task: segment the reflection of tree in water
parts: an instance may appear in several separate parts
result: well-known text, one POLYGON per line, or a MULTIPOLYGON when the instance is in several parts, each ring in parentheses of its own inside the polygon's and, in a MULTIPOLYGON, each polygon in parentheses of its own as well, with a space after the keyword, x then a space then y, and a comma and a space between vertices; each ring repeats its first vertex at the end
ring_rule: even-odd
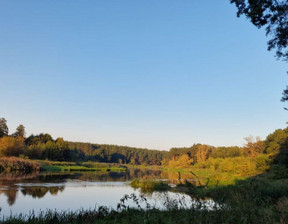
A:
POLYGON ((157 170, 141 169, 131 169, 130 171, 129 169, 130 176, 130 180, 137 178, 139 178, 137 179, 149 177, 152 178, 159 178, 157 179, 161 178, 162 171, 161 170, 157 170))
MULTIPOLYGON (((136 178, 172 179, 178 179, 177 173, 170 173, 164 172, 160 170, 136 169, 130 169, 126 172, 86 172, 78 173, 80 172, 58 173, 23 173, 19 172, 9 173, 0 172, 0 194, 4 194, 7 198, 7 203, 11 206, 16 202, 18 192, 20 189, 23 195, 29 195, 35 198, 43 198, 48 192, 52 195, 56 195, 64 190, 65 187, 61 184, 61 186, 55 186, 55 184, 63 183, 68 182, 72 180, 93 181, 97 182, 118 181, 123 182, 130 181, 136 178), (37 186, 26 186, 31 183, 39 185, 37 186), (43 183, 50 183, 52 186, 43 185, 43 183), (19 183, 21 187, 17 186, 19 183)), ((185 178, 184 176, 181 178, 185 178)))
POLYGON ((102 182, 113 181, 127 181, 129 178, 129 174, 126 172, 89 172, 84 172, 86 173, 81 173, 81 176, 79 176, 78 180, 89 181, 93 181, 97 182, 98 181, 102 182))
POLYGON ((1 185, 1 181, 6 181, 4 182, 11 181, 15 181, 20 180, 31 179, 36 178, 39 174, 39 172, 30 172, 30 173, 18 171, 8 172, 2 171, 4 172, 0 172, 0 183, 1 185))
MULTIPOLYGON (((44 187, 39 187, 41 186, 36 187, 32 186, 34 187, 26 187, 21 190, 22 194, 26 196, 26 195, 30 195, 34 198, 41 198, 45 196, 48 192, 52 195, 56 195, 60 192, 63 192, 65 187, 64 186, 44 187)), ((3 195, 7 196, 7 203, 11 206, 14 204, 17 198, 17 195, 19 188, 15 188, 15 187, 12 188, 8 187, 10 188, 6 190, 0 190, 0 194, 5 194, 3 195)))
POLYGON ((40 174, 34 181, 33 179, 33 183, 48 183, 46 182, 53 183, 60 183, 66 182, 67 179, 78 179, 81 175, 82 174, 74 173, 49 173, 43 172, 45 173, 40 173, 40 174))
POLYGON ((17 196, 17 190, 8 190, 10 191, 6 191, 5 194, 7 197, 7 201, 10 206, 11 206, 15 203, 17 196))
POLYGON ((57 195, 59 191, 62 192, 63 192, 65 187, 63 186, 59 187, 51 187, 49 190, 50 194, 53 195, 57 195))
MULTIPOLYGON (((170 183, 175 184, 179 184, 181 181, 184 182, 187 180, 190 182, 196 181, 195 176, 190 173, 181 173, 181 174, 180 178, 178 172, 172 172, 159 170, 139 169, 130 169, 125 172, 90 172, 74 173, 73 176, 69 176, 69 179, 77 179, 85 181, 119 181, 123 182, 130 181, 136 178, 139 179, 167 179, 170 183)), ((55 180, 55 176, 51 177, 55 180)))
POLYGON ((34 198, 41 198, 45 196, 47 192, 50 192, 51 195, 57 195, 59 191, 61 192, 63 191, 65 187, 63 186, 45 187, 38 186, 34 186, 32 187, 26 187, 21 190, 22 194, 26 196, 26 195, 30 195, 34 198))
POLYGON ((126 172, 90 172, 78 173, 79 176, 76 178, 80 180, 91 181, 99 181, 103 182, 108 181, 116 181, 125 182, 130 181, 136 178, 152 177, 153 178, 161 178, 161 175, 162 171, 158 170, 138 169, 130 169, 126 172))
POLYGON ((161 175, 162 180, 163 179, 167 179, 168 180, 170 184, 174 184, 185 183, 185 181, 187 181, 194 184, 197 184, 198 179, 191 173, 190 172, 184 173, 175 172, 163 171, 161 175))
POLYGON ((17 196, 18 189, 16 188, 9 188, 9 190, 2 190, 1 189, 0 194, 5 194, 3 195, 7 196, 7 202, 9 206, 11 206, 15 203, 17 196))
POLYGON ((32 179, 38 176, 38 173, 27 173, 19 171, 8 172, 2 171, 4 172, 0 172, 0 187, 4 187, 8 189, 2 190, 0 190, 0 194, 5 194, 3 195, 7 196, 7 203, 11 206, 15 203, 17 196, 18 191, 18 187, 15 187, 14 183, 21 180, 22 181, 26 179, 32 179))
MULTIPOLYGON (((3 190, 0 190, 0 194, 4 194, 7 198, 7 202, 9 206, 12 206, 15 202, 17 198, 17 194, 20 189, 21 188, 14 184, 20 183, 47 183, 47 181, 56 182, 63 182, 72 175, 58 175, 56 179, 54 174, 40 175, 40 173, 28 173, 22 172, 16 171, 18 172, 9 172, 11 173, 1 172, 0 175, 0 187, 3 190)), ((48 191, 52 195, 56 195, 64 190, 64 186, 53 186, 49 187, 35 186, 28 186, 22 187, 21 191, 23 195, 30 195, 34 198, 39 198, 43 197, 48 191)))

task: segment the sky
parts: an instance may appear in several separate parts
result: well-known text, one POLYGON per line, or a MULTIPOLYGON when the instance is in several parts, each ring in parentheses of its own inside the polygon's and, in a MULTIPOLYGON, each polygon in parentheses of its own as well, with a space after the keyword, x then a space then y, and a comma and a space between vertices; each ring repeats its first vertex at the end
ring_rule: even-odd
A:
POLYGON ((89 0, 51 0, 47 1, 27 0, 0 1, 0 117, 6 118, 10 135, 20 123, 25 126, 27 134, 50 133, 54 138, 62 137, 66 140, 106 144, 113 144, 154 149, 168 150, 173 147, 188 147, 198 143, 220 146, 243 145, 245 137, 250 135, 259 136, 263 139, 275 130, 286 126, 288 112, 282 108, 288 105, 280 101, 283 90, 288 83, 287 62, 276 60, 273 52, 267 52, 267 38, 264 30, 258 29, 243 17, 237 19, 235 6, 226 1, 156 0, 111 0, 107 1, 89 0))

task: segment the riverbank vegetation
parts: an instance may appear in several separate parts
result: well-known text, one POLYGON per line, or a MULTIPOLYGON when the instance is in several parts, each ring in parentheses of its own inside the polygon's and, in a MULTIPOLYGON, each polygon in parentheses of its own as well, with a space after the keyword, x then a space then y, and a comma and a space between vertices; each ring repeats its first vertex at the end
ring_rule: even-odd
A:
POLYGON ((1 157, 0 160, 0 173, 1 171, 10 172, 21 171, 25 172, 40 171, 41 166, 40 165, 40 164, 34 161, 24 159, 13 157, 1 157))
MULTIPOLYGON (((0 138, 0 157, 3 164, 1 169, 6 171, 18 169, 26 166, 35 167, 53 171, 110 171, 114 170, 124 171, 128 167, 143 166, 156 166, 168 171, 176 171, 170 173, 168 179, 174 179, 176 187, 171 188, 168 184, 161 181, 155 181, 146 177, 132 181, 131 186, 150 193, 154 190, 170 190, 176 192, 184 192, 192 197, 195 203, 191 208, 182 208, 183 202, 179 201, 171 201, 167 203, 167 207, 165 211, 155 209, 148 206, 144 209, 132 209, 120 203, 120 209, 114 211, 104 207, 91 211, 63 212, 54 211, 35 215, 8 218, 4 223, 114 223, 227 223, 288 223, 288 128, 276 130, 263 141, 258 138, 248 137, 244 146, 218 147, 200 144, 195 144, 191 147, 173 148, 168 152, 144 149, 136 149, 124 146, 101 145, 86 143, 76 143, 64 141, 61 137, 55 140, 48 134, 31 135, 27 138, 18 134, 10 135, 6 131, 0 138), (205 204, 207 198, 214 201, 214 208, 205 204)), ((136 202, 141 199, 133 198, 136 202)))
POLYGON ((35 160, 25 159, 14 157, 0 157, 0 172, 13 173, 16 171, 20 171, 23 173, 27 173, 43 171, 51 172, 80 171, 80 172, 87 171, 101 171, 124 172, 127 170, 127 166, 116 164, 101 163, 93 162, 60 162, 41 160, 35 160))
POLYGON ((9 157, 32 160, 40 163, 42 170, 53 171, 113 171, 125 171, 127 167, 132 168, 136 166, 145 167, 154 167, 174 171, 176 177, 169 179, 194 179, 194 182, 200 185, 206 184, 210 186, 225 185, 235 184, 235 181, 247 178, 264 172, 268 170, 278 154, 282 151, 288 149, 288 128, 276 130, 264 140, 257 137, 250 136, 245 138, 246 142, 242 147, 235 146, 227 147, 218 147, 202 144, 195 144, 190 147, 176 148, 172 148, 168 151, 162 151, 134 148, 125 146, 93 144, 89 143, 71 142, 66 141, 62 138, 53 139, 51 135, 42 133, 38 135, 25 136, 25 126, 19 125, 15 133, 9 135, 8 128, 5 118, 2 118, 0 144, 0 157, 9 157), (179 177, 179 172, 183 177, 187 172, 191 178, 179 177))
MULTIPOLYGON (((236 181, 235 185, 210 187, 204 185, 196 186, 188 182, 180 184, 174 189, 178 190, 185 189, 186 193, 192 197, 192 206, 187 206, 181 198, 172 200, 167 199, 164 210, 154 209, 146 200, 145 195, 141 197, 137 197, 134 195, 125 195, 119 202, 116 210, 101 206, 91 210, 65 211, 48 211, 37 214, 32 212, 28 215, 22 215, 11 217, 0 221, 1 224, 19 223, 23 224, 52 223, 58 224, 75 223, 95 224, 100 223, 165 223, 202 223, 217 224, 221 223, 226 224, 252 224, 256 223, 263 224, 286 224, 288 221, 288 184, 287 167, 283 166, 279 171, 279 164, 273 163, 272 168, 266 172, 244 180, 236 181), (129 207, 127 204, 130 199, 134 202, 135 207, 129 207)), ((150 185, 150 180, 147 180, 147 185, 150 185)), ((138 181, 133 182, 138 185, 138 181)))
POLYGON ((123 165, 107 163, 89 162, 65 162, 53 161, 41 160, 37 160, 41 166, 41 170, 44 171, 53 172, 70 171, 68 172, 78 171, 82 172, 83 171, 104 171, 121 172, 125 172, 127 169, 127 167, 123 165))

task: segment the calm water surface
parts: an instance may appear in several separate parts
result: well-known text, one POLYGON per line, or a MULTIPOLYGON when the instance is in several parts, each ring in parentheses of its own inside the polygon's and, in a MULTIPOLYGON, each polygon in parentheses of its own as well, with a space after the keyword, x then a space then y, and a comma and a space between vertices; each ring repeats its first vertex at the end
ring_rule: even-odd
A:
MULTIPOLYGON (((173 182, 169 174, 158 171, 129 170, 129 172, 119 173, 110 172, 108 173, 90 172, 82 173, 51 173, 29 174, 25 175, 21 174, 0 174, 0 204, 1 210, 0 215, 6 217, 10 215, 24 214, 28 214, 33 210, 36 214, 41 211, 45 211, 48 209, 69 211, 67 210, 89 209, 93 209, 103 205, 112 208, 116 209, 117 205, 125 194, 129 195, 133 193, 139 196, 143 194, 139 191, 129 186, 129 182, 134 178, 151 177, 158 179, 169 179, 173 182)), ((174 200, 178 200, 180 197, 184 197, 188 206, 191 200, 189 196, 182 195, 170 192, 153 192, 145 195, 151 205, 160 208, 164 208, 166 204, 174 200)), ((135 205, 132 201, 127 201, 126 205, 132 206, 135 205)), ((145 203, 140 205, 145 208, 145 203)))

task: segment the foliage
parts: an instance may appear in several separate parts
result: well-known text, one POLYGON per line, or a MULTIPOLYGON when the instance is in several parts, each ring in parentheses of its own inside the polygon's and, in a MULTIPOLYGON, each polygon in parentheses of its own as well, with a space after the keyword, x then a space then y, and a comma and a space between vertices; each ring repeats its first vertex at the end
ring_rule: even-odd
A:
MULTIPOLYGON (((272 37, 268 42, 268 50, 276 49, 276 56, 278 59, 282 58, 286 61, 288 61, 288 0, 230 0, 230 3, 235 4, 238 9, 237 16, 244 15, 258 28, 265 27, 266 31, 266 35, 272 37)), ((288 101, 288 85, 283 92, 281 101, 288 101)), ((287 110, 287 108, 283 108, 287 110)))
POLYGON ((250 176, 256 173, 260 173, 257 170, 256 166, 255 159, 251 158, 241 157, 236 157, 234 158, 227 158, 221 159, 223 158, 216 158, 218 159, 211 158, 204 162, 196 164, 194 168, 198 168, 207 169, 219 172, 219 173, 223 172, 232 173, 239 176, 250 176))
POLYGON ((284 129, 279 129, 275 130, 272 134, 268 135, 265 141, 265 153, 273 155, 278 154, 281 148, 285 143, 285 142, 288 138, 288 128, 284 129))
MULTIPOLYGON (((244 147, 218 147, 195 145, 189 148, 178 148, 171 149, 167 157, 163 157, 169 163, 176 165, 177 169, 191 170, 193 175, 198 181, 181 181, 181 175, 179 178, 181 185, 172 190, 176 191, 185 190, 194 200, 191 208, 179 208, 181 201, 168 202, 166 210, 159 210, 151 207, 147 203, 145 208, 141 208, 141 202, 145 202, 145 198, 138 198, 134 195, 124 196, 119 203, 118 210, 113 210, 103 207, 92 210, 80 210, 73 212, 48 211, 39 215, 32 213, 28 216, 11 217, 0 222, 4 224, 13 223, 111 223, 216 223, 224 223, 247 224, 258 223, 262 224, 279 223, 288 223, 288 195, 287 138, 287 128, 270 134, 265 141, 258 141, 259 145, 254 141, 248 141, 244 147), (126 200, 133 200, 136 204, 136 208, 130 208, 124 204, 126 200), (213 199, 214 205, 209 207, 204 201, 208 198, 213 199), (251 175, 256 175, 244 180, 238 180, 251 175)), ((144 178, 133 180, 130 185, 144 189, 145 193, 156 189, 165 191, 170 187, 165 183, 144 178)), ((91 161, 75 162, 41 161, 46 165, 64 167, 85 167, 89 169, 103 167, 103 164, 95 163, 91 161)), ((65 141, 48 141, 27 146, 39 147, 44 155, 48 147, 61 151, 65 145, 65 141)), ((101 156, 107 157, 109 150, 105 149, 101 156)), ((92 159, 96 149, 92 149, 91 153, 92 159)))
POLYGON ((255 157, 261 153, 263 153, 264 149, 264 145, 262 141, 261 142, 260 137, 256 137, 256 141, 252 135, 251 135, 248 137, 243 138, 246 140, 246 144, 244 145, 244 149, 251 157, 255 157))
POLYGON ((267 155, 261 154, 257 156, 255 161, 256 163, 256 170, 262 172, 267 171, 269 169, 269 165, 271 162, 271 160, 267 155))
POLYGON ((0 138, 4 136, 7 136, 8 134, 9 128, 8 130, 7 121, 5 118, 0 118, 0 138))
POLYGON ((18 156, 21 154, 23 154, 24 148, 24 139, 21 137, 3 136, 5 137, 0 138, 0 156, 18 156))
POLYGON ((42 169, 46 171, 66 171, 70 172, 77 171, 110 171, 117 172, 126 171, 126 169, 125 168, 117 167, 108 167, 98 168, 94 167, 94 168, 82 166, 43 166, 42 169))
POLYGON ((188 148, 174 148, 170 149, 169 154, 169 158, 174 162, 178 160, 179 160, 180 156, 181 158, 181 160, 185 160, 187 164, 188 163, 193 164, 207 160, 211 154, 215 149, 216 148, 211 146, 199 144, 194 144, 192 147, 188 148), (181 156, 186 154, 188 157, 181 157, 181 156))
POLYGON ((16 128, 16 132, 12 135, 15 137, 19 137, 19 136, 23 138, 25 138, 26 132, 25 131, 25 127, 21 124, 16 128))
POLYGON ((211 153, 210 157, 215 158, 223 158, 238 157, 242 155, 243 154, 243 150, 240 147, 236 146, 232 146, 230 147, 218 147, 214 150, 211 153))
POLYGON ((186 168, 190 167, 193 162, 193 159, 189 158, 190 157, 186 154, 184 154, 180 156, 179 157, 177 160, 170 160, 169 163, 169 168, 186 168))
POLYGON ((166 151, 152 150, 145 149, 139 148, 135 148, 126 146, 108 145, 103 145, 87 143, 69 142, 69 149, 72 150, 79 151, 83 156, 82 158, 84 159, 101 162, 116 163, 124 164, 141 165, 161 165, 161 163, 167 153, 166 151))
POLYGON ((34 136, 35 135, 30 135, 25 141, 25 142, 28 146, 33 145, 42 144, 40 143, 45 144, 50 141, 53 141, 53 139, 51 135, 46 133, 46 134, 41 133, 41 134, 34 136))
POLYGON ((71 172, 76 171, 100 171, 125 172, 127 169, 127 167, 117 164, 100 163, 94 162, 59 162, 43 160, 42 160, 37 161, 41 164, 41 170, 52 172, 56 172, 67 171, 71 172))
POLYGON ((250 20, 252 24, 258 28, 265 27, 266 31, 266 35, 269 35, 273 37, 268 41, 268 50, 276 49, 276 56, 279 58, 283 58, 288 61, 288 49, 287 51, 288 43, 288 2, 285 0, 230 0, 231 4, 235 4, 238 9, 237 16, 244 15, 250 20))
MULTIPOLYGON (((27 138, 22 138, 19 130, 19 134, 12 136, 3 136, 0 140, 0 156, 14 156, 32 159, 65 162, 74 162, 69 164, 48 164, 42 165, 42 169, 58 171, 67 171, 118 170, 126 170, 126 166, 157 166, 161 165, 167 168, 180 170, 185 169, 198 175, 203 183, 209 180, 209 185, 226 184, 234 183, 236 179, 242 179, 259 173, 268 170, 271 164, 286 164, 288 167, 288 128, 284 129, 279 129, 267 136, 266 140, 262 141, 258 138, 255 140, 253 136, 245 138, 247 142, 243 147, 234 146, 228 147, 217 147, 201 144, 195 144, 191 147, 179 148, 172 148, 169 152, 165 151, 151 150, 124 146, 92 144, 90 143, 68 142, 61 138, 53 139, 51 135, 47 134, 31 135, 27 138), (107 166, 108 163, 112 164, 107 166), (106 163, 102 165, 99 164, 106 163)), ((22 124, 20 129, 25 127, 22 124)))

